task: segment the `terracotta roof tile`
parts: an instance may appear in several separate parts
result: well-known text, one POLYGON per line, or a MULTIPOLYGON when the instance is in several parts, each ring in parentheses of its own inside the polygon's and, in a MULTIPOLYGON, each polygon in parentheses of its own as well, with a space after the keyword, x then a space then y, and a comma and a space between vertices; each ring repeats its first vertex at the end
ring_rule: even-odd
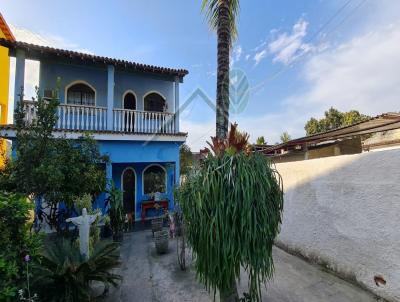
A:
POLYGON ((0 45, 10 48, 10 50, 21 49, 26 51, 26 57, 28 58, 37 59, 41 57, 50 57, 48 56, 64 57, 70 59, 77 59, 89 63, 96 63, 108 65, 114 65, 115 67, 128 68, 136 71, 160 74, 165 75, 176 76, 183 77, 188 74, 188 71, 184 69, 175 69, 144 64, 118 59, 100 56, 68 50, 55 48, 46 46, 42 46, 18 41, 9 41, 5 39, 0 39, 0 45))
POLYGON ((0 12, 0 29, 3 33, 5 35, 6 39, 13 42, 16 41, 16 40, 9 27, 4 18, 0 12))

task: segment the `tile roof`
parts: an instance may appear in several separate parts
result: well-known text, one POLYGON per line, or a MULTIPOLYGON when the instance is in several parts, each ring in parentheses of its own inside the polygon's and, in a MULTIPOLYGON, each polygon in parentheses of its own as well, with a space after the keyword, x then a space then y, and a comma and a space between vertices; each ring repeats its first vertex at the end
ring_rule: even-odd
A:
POLYGON ((7 40, 15 42, 15 38, 10 29, 4 18, 0 12, 0 29, 3 33, 5 36, 7 40))
POLYGON ((260 152, 267 153, 284 148, 290 146, 294 146, 299 144, 310 143, 314 144, 325 141, 346 138, 359 135, 367 134, 396 129, 400 129, 400 113, 389 112, 369 118, 369 119, 355 123, 351 125, 341 127, 324 132, 311 135, 291 140, 285 143, 278 144, 270 147, 265 148, 260 152))
POLYGON ((118 68, 126 69, 130 69, 135 71, 152 73, 164 75, 183 77, 188 74, 188 71, 184 69, 175 69, 144 64, 123 60, 90 54, 44 46, 37 45, 18 41, 9 41, 5 39, 0 39, 0 45, 7 47, 12 51, 19 49, 25 50, 27 59, 53 58, 65 58, 69 60, 77 60, 81 63, 108 65, 113 65, 118 68))

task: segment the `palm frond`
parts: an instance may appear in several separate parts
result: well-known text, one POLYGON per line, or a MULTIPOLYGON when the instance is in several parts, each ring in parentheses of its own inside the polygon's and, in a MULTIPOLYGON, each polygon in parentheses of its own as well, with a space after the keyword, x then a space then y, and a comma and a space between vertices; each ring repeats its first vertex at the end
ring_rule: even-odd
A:
POLYGON ((40 263, 33 265, 35 278, 34 283, 41 295, 41 301, 64 301, 68 302, 83 301, 89 301, 90 295, 90 290, 89 285, 91 281, 98 281, 108 285, 117 286, 122 277, 112 272, 115 268, 119 267, 121 263, 119 255, 119 245, 112 242, 102 241, 96 244, 92 253, 87 260, 81 255, 78 248, 74 246, 68 241, 64 240, 49 247, 42 255, 40 263))
MULTIPOLYGON (((211 29, 216 31, 218 27, 218 15, 219 7, 221 0, 202 0, 202 4, 201 9, 205 14, 207 20, 211 29)), ((239 0, 229 0, 229 19, 232 41, 234 41, 237 37, 237 20, 240 7, 239 0)))

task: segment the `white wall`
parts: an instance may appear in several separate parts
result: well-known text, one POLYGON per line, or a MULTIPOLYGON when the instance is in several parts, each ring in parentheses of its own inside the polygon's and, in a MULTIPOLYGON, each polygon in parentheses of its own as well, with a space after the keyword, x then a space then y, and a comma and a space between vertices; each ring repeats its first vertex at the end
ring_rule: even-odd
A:
POLYGON ((283 177, 285 192, 284 214, 282 228, 277 243, 320 263, 328 265, 331 269, 355 280, 378 295, 391 301, 400 301, 400 149, 385 151, 332 157, 303 161, 277 164, 277 168, 283 177), (388 283, 379 287, 375 285, 374 279, 375 275, 382 275, 388 283))

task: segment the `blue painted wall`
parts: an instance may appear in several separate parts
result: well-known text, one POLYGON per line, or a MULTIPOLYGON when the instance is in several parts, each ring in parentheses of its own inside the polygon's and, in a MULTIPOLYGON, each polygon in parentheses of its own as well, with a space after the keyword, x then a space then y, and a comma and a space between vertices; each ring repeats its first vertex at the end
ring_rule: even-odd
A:
MULTIPOLYGON (((60 102, 65 104, 65 88, 73 82, 78 81, 84 81, 91 85, 96 91, 96 106, 107 107, 107 67, 84 66, 68 64, 60 62, 48 61, 40 61, 40 73, 39 86, 42 92, 46 89, 56 89, 57 78, 61 78, 60 95, 60 102)), ((124 93, 130 90, 136 94, 137 110, 143 110, 143 100, 145 95, 150 92, 155 91, 159 93, 166 98, 168 106, 168 112, 174 112, 174 83, 172 78, 167 78, 160 76, 143 73, 116 70, 114 80, 115 84, 114 89, 114 108, 122 108, 122 100, 124 93)))
MULTIPOLYGON (((100 152, 109 156, 112 163, 112 178, 116 187, 122 190, 121 179, 123 171, 128 167, 133 168, 136 174, 136 186, 135 195, 136 203, 135 212, 136 220, 141 220, 141 202, 145 200, 149 200, 149 196, 144 194, 143 181, 143 171, 149 166, 153 164, 159 164, 165 168, 167 172, 167 180, 166 193, 162 195, 169 200, 169 209, 172 210, 174 206, 174 187, 179 184, 180 167, 179 158, 179 148, 182 143, 176 142, 155 142, 133 141, 98 141, 100 152)), ((103 193, 97 200, 97 207, 104 208, 104 197, 103 193)), ((156 213, 149 211, 147 216, 154 216, 156 213)))
POLYGON ((98 141, 100 152, 108 155, 113 163, 147 162, 174 162, 179 161, 179 148, 181 143, 177 142, 160 142, 152 141, 154 142, 136 141, 98 141))
POLYGON ((100 68, 88 66, 80 66, 53 62, 41 61, 40 64, 39 86, 42 92, 46 89, 56 89, 57 79, 59 77, 61 81, 59 91, 60 102, 65 104, 65 88, 74 81, 84 81, 91 85, 96 91, 96 105, 98 106, 107 107, 107 72, 106 68, 100 68))

